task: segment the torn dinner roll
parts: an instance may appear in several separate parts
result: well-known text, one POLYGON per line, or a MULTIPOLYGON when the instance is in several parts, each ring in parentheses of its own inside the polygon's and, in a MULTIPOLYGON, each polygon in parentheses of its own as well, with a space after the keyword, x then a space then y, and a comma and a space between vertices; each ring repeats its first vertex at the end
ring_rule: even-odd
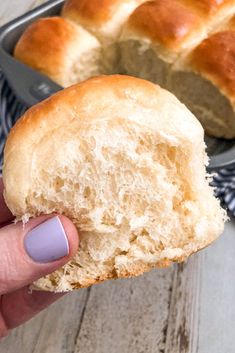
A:
POLYGON ((35 287, 41 290, 61 292, 85 287, 109 279, 137 276, 155 267, 167 266, 174 262, 184 261, 188 256, 213 242, 223 231, 225 215, 207 180, 205 165, 207 161, 202 126, 189 110, 170 93, 147 81, 133 77, 114 75, 93 78, 59 92, 28 110, 12 129, 5 146, 3 175, 4 185, 4 197, 9 208, 18 220, 25 222, 38 215, 56 213, 65 215, 71 219, 77 227, 80 237, 80 245, 76 256, 62 268, 34 283, 35 287))

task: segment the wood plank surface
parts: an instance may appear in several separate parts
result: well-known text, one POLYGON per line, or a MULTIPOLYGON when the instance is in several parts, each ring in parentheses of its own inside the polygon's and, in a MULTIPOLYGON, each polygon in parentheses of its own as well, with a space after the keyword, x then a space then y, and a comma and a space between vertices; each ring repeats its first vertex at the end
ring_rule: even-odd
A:
MULTIPOLYGON (((10 335, 0 342, 0 353, 130 353, 235 353, 235 347, 234 339, 235 315, 235 221, 227 223, 224 234, 217 242, 205 250, 190 258, 187 264, 173 266, 167 269, 155 270, 138 278, 123 280, 111 281, 69 294, 26 324, 12 331, 10 335)), ((42 1, 22 0, 0 0, 0 25, 23 13, 42 1)))

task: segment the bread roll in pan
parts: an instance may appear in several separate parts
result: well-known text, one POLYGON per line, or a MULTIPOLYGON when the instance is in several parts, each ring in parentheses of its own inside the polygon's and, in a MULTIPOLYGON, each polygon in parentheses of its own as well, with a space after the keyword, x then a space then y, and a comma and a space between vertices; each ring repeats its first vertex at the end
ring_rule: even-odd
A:
MULTIPOLYGON (((43 5, 42 5, 5 25, 0 30, 0 66, 12 89, 21 102, 25 103, 27 106, 31 106, 53 94, 62 88, 48 78, 40 74, 16 60, 12 55, 13 50, 16 43, 22 33, 27 26, 38 18, 58 15, 60 13, 64 0, 52 0, 43 5)), ((235 140, 225 141, 227 140, 212 138, 206 136, 205 140, 208 147, 208 152, 210 156, 210 163, 208 167, 208 171, 218 170, 227 167, 231 167, 235 166, 235 140)))

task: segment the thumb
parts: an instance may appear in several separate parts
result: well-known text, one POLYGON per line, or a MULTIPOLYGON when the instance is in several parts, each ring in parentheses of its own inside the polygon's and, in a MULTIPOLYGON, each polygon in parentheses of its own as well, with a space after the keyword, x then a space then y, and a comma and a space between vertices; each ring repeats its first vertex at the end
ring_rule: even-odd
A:
POLYGON ((41 216, 28 222, 25 226, 20 223, 10 225, 0 229, 0 295, 10 292, 27 285, 62 266, 76 253, 78 245, 78 236, 76 228, 70 220, 63 216, 41 216))

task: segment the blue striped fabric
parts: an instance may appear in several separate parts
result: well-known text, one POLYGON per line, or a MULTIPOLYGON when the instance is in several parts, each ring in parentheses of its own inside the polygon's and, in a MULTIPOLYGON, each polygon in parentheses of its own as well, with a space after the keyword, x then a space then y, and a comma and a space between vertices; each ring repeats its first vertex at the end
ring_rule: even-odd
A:
POLYGON ((2 72, 0 70, 0 175, 2 171, 3 154, 3 150, 6 138, 8 134, 10 129, 14 124, 19 117, 24 113, 27 107, 17 101, 17 100, 7 83, 3 76, 2 72))
POLYGON ((215 176, 214 174, 213 180, 211 184, 215 189, 215 195, 221 200, 222 206, 226 208, 230 213, 233 216, 235 216, 235 169, 233 168, 226 168, 228 169, 223 169, 219 171, 215 176))
MULTIPOLYGON (((5 141, 10 129, 14 124, 19 117, 23 114, 27 107, 20 103, 19 103, 9 87, 1 72, 0 73, 0 175, 2 170, 3 154, 4 145, 5 141)), ((231 215, 235 216, 235 169, 227 168, 229 169, 224 169, 217 173, 213 178, 212 185, 215 189, 215 193, 217 197, 221 200, 221 204, 228 209, 231 215)))

